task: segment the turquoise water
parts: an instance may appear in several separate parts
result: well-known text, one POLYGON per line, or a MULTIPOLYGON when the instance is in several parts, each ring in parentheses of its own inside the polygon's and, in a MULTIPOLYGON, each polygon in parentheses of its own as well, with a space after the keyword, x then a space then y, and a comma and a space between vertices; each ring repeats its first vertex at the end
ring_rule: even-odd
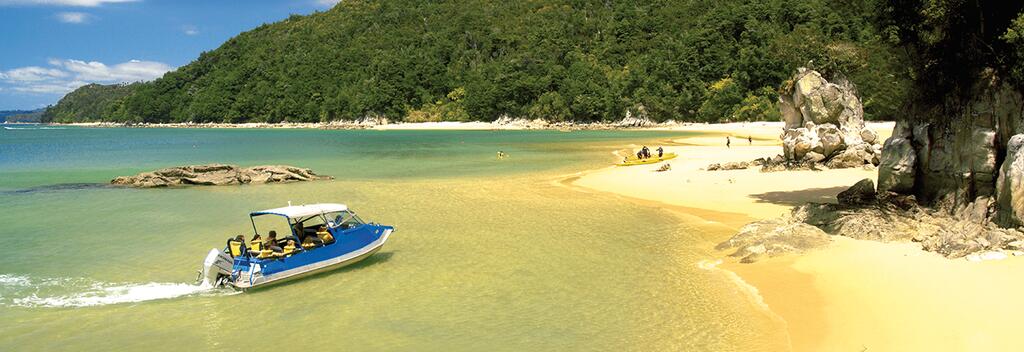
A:
POLYGON ((714 256, 708 245, 721 235, 701 233, 666 210, 559 185, 564 175, 612 164, 612 151, 632 143, 658 143, 680 133, 627 131, 378 131, 67 128, 57 129, 0 130, 0 235, 7 253, 0 257, 0 350, 201 350, 258 346, 256 350, 682 350, 715 351, 778 350, 781 330, 726 276, 697 267, 700 261, 714 256), (247 212, 288 203, 346 202, 365 219, 395 226, 397 231, 381 252, 354 266, 269 289, 242 294, 190 285, 205 253, 230 235, 250 232, 247 212), (336 180, 293 184, 170 189, 127 189, 102 186, 113 177, 167 166, 213 162, 240 164, 291 164, 334 176, 336 180), (512 156, 501 161, 494 156, 499 149, 512 156))

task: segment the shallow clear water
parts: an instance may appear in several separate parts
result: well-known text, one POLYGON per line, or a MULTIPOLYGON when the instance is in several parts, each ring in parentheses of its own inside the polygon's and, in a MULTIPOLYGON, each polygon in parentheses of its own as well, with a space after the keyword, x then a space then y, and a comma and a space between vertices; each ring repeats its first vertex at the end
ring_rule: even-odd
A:
POLYGON ((714 256, 708 243, 722 236, 700 232, 666 210, 625 201, 615 196, 573 190, 556 182, 564 175, 611 164, 613 150, 629 143, 653 143, 679 135, 670 133, 613 131, 375 131, 69 128, 52 130, 0 130, 0 236, 6 253, 0 257, 0 350, 205 350, 213 348, 391 350, 672 350, 720 351, 777 350, 782 340, 778 326, 727 275, 698 267, 701 261, 714 256), (288 203, 345 202, 365 219, 395 226, 397 231, 381 252, 357 265, 264 290, 240 294, 190 285, 205 253, 231 235, 249 232, 248 211, 284 205, 288 203), (292 164, 337 177, 331 181, 278 185, 143 190, 103 187, 110 178, 166 166, 209 162, 241 164, 292 164), (498 149, 512 155, 497 161, 498 149))

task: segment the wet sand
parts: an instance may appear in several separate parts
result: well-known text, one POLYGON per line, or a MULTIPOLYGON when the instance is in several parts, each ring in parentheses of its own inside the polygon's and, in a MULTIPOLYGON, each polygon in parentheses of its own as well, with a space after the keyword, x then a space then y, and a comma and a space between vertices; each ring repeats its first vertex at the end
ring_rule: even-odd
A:
MULTIPOLYGON (((773 258, 752 264, 741 264, 729 257, 715 267, 738 275, 743 285, 750 284, 758 305, 762 301, 771 312, 779 316, 789 335, 789 343, 794 351, 1006 351, 1019 350, 1016 332, 1024 307, 1018 298, 1024 295, 1024 259, 1012 257, 1001 261, 974 262, 949 259, 924 251, 914 243, 883 243, 836 237, 829 247, 804 254, 773 258)), ((781 123, 739 123, 720 125, 690 125, 679 129, 711 133, 700 137, 664 141, 665 151, 678 153, 681 157, 669 161, 672 171, 654 172, 661 164, 626 167, 611 167, 582 174, 568 181, 575 187, 618 194, 625 199, 662 203, 717 226, 707 226, 715 238, 727 238, 748 219, 763 219, 786 213, 792 206, 810 201, 835 202, 835 195, 863 178, 876 179, 876 170, 856 169, 762 173, 756 169, 711 172, 702 170, 709 164, 779 155, 781 123), (725 135, 733 135, 731 148, 725 147, 725 135)), ((892 123, 870 124, 884 139, 891 133, 892 123)), ((627 150, 609 158, 610 166, 627 150)))

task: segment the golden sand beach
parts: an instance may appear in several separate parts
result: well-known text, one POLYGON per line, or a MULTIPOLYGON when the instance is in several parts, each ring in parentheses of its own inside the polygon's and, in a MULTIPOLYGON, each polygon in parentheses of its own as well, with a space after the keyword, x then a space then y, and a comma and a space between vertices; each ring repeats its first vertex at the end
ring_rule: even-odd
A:
MULTIPOLYGON (((1018 278, 1024 270, 1024 259, 1013 257, 998 261, 973 262, 962 259, 953 260, 922 250, 916 243, 884 243, 835 237, 828 247, 807 253, 774 258, 751 264, 741 264, 722 251, 722 263, 717 266, 727 274, 736 273, 772 311, 784 321, 793 351, 1019 351, 1016 320, 1024 314, 1024 306, 1016 299, 1024 294, 1024 282, 1018 278)), ((729 238, 743 223, 784 214, 793 206, 807 202, 835 202, 835 195, 863 178, 876 178, 875 170, 853 169, 762 173, 756 169, 722 171, 704 171, 709 164, 769 157, 781 153, 779 123, 737 123, 731 124, 682 126, 677 129, 706 132, 703 136, 664 141, 665 151, 678 153, 670 171, 654 172, 661 164, 626 167, 609 167, 573 177, 570 182, 576 187, 618 194, 627 199, 658 203, 678 209, 703 221, 716 224, 710 244, 729 238), (726 135, 731 136, 731 147, 725 147, 726 135)), ((884 139, 892 132, 892 123, 868 123, 884 139)))

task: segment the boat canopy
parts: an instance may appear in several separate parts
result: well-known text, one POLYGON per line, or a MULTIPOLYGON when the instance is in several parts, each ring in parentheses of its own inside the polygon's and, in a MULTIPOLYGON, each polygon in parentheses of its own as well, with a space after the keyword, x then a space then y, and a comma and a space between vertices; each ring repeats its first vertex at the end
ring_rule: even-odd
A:
POLYGON ((348 209, 346 205, 333 203, 322 203, 320 204, 300 205, 283 207, 252 212, 250 214, 251 217, 266 215, 277 215, 289 218, 298 218, 326 213, 346 211, 348 209))

